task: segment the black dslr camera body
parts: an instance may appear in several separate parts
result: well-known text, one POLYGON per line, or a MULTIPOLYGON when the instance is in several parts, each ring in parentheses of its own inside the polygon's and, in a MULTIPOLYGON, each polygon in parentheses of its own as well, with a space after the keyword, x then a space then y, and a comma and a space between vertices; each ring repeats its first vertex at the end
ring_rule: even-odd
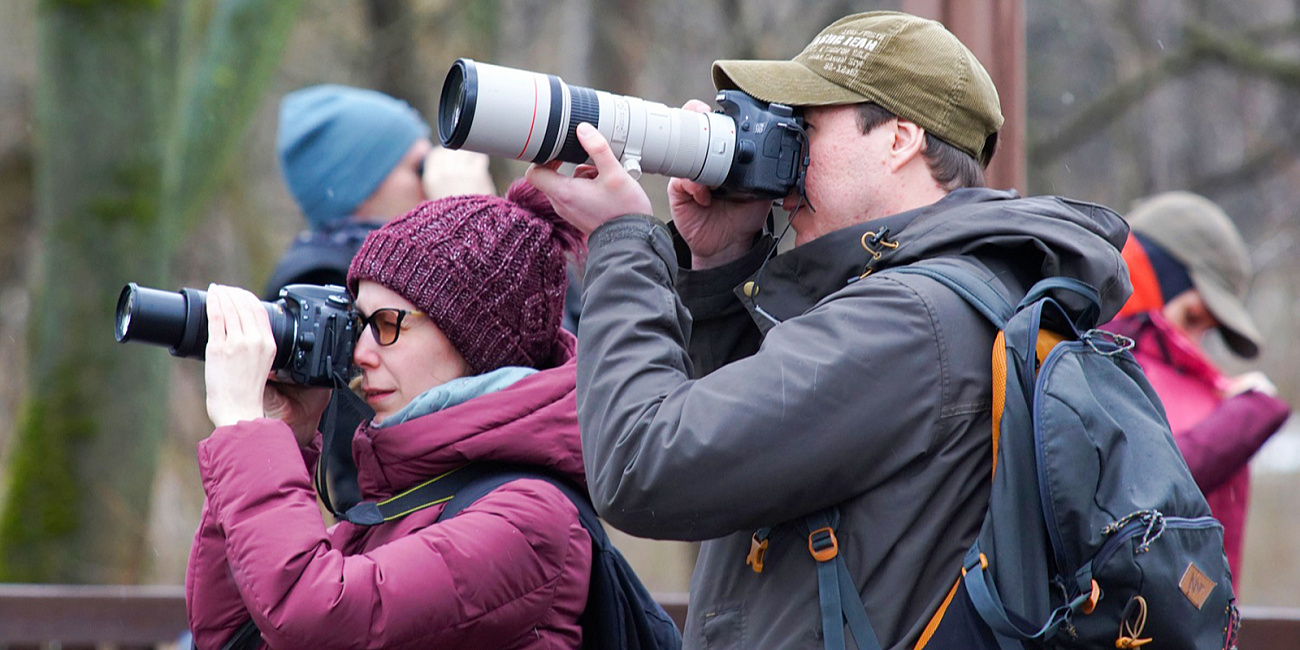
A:
MULTIPOLYGON (((277 381, 302 385, 337 388, 345 385, 350 376, 358 326, 346 289, 336 285, 293 284, 282 288, 278 301, 262 303, 269 315, 277 352, 272 365, 277 381)), ((203 360, 208 336, 208 323, 206 311, 206 292, 191 288, 173 292, 147 288, 129 282, 120 295, 116 311, 115 339, 119 342, 135 341, 168 347, 173 356, 203 360)))
POLYGON ((712 191, 714 197, 734 200, 777 199, 787 196, 797 187, 802 191, 802 177, 805 171, 806 139, 801 116, 796 116, 792 107, 780 104, 762 102, 738 90, 723 90, 718 93, 715 101, 720 107, 720 112, 732 118, 736 126, 735 153, 728 173, 723 183, 712 191))

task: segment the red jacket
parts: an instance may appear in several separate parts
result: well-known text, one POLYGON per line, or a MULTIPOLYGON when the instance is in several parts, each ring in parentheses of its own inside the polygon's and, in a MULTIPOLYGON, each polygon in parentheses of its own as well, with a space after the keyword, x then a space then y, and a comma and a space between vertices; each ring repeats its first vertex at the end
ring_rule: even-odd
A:
MULTIPOLYGON (((538 480, 521 480, 505 485, 445 522, 435 523, 442 506, 429 507, 392 522, 366 528, 344 522, 326 529, 309 478, 319 448, 300 451, 289 428, 279 420, 262 419, 219 428, 199 446, 199 462, 206 498, 186 577, 186 597, 190 626, 199 648, 219 648, 251 614, 269 646, 277 648, 577 648, 582 644, 577 618, 586 606, 592 545, 572 503, 556 487, 538 480)), ((472 460, 491 459, 551 467, 585 486, 574 403, 573 339, 565 337, 559 366, 530 376, 504 389, 391 427, 359 429, 354 442, 361 491, 366 499, 380 500, 472 460)))

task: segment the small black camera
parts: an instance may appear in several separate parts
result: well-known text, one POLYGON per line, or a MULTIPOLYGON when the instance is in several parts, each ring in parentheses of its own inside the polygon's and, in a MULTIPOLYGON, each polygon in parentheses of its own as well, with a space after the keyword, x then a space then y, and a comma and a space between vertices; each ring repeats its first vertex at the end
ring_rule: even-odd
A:
MULTIPOLYGON (((293 284, 282 288, 278 301, 262 303, 269 315, 277 352, 272 366, 280 382, 323 387, 337 387, 349 379, 357 331, 357 324, 346 289, 336 285, 293 284)), ((176 292, 141 287, 132 281, 121 291, 116 310, 115 337, 118 342, 135 341, 168 347, 173 356, 203 360, 208 336, 206 292, 191 288, 184 288, 176 292)))

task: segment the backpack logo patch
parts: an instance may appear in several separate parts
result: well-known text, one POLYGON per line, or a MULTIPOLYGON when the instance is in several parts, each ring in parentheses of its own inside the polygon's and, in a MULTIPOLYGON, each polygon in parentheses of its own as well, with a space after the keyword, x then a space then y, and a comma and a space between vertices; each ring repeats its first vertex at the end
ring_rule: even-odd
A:
POLYGON ((1189 563, 1179 583, 1179 587, 1183 593, 1194 606, 1200 610, 1213 590, 1217 585, 1193 563, 1189 563))

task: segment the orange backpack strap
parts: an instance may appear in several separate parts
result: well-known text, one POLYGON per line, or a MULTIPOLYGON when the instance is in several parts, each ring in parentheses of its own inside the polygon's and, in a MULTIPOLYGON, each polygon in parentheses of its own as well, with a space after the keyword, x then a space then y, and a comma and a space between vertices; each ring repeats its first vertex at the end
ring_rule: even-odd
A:
MULTIPOLYGON (((995 338, 991 356, 992 378, 992 423, 991 430, 992 450, 991 481, 996 474, 1001 429, 1000 428, 1005 405, 1007 365, 1004 332, 999 330, 995 338)), ((914 649, 923 650, 937 629, 963 580, 959 577, 922 632, 914 649)), ((1065 339, 1062 335, 1052 331, 1044 329, 1040 330, 1036 345, 1036 357, 1040 366, 1052 349, 1065 339)))
POLYGON ((962 579, 958 578, 939 607, 936 613, 930 620, 922 632, 917 643, 914 647, 915 650, 923 650, 926 646, 936 631, 948 607, 951 603, 957 593, 957 589, 961 586, 962 579))
POLYGON ((1004 331, 998 330, 992 349, 992 425, 991 429, 992 449, 992 463, 991 478, 996 474, 999 446, 1001 422, 1005 405, 1006 385, 1006 353, 1004 331))

